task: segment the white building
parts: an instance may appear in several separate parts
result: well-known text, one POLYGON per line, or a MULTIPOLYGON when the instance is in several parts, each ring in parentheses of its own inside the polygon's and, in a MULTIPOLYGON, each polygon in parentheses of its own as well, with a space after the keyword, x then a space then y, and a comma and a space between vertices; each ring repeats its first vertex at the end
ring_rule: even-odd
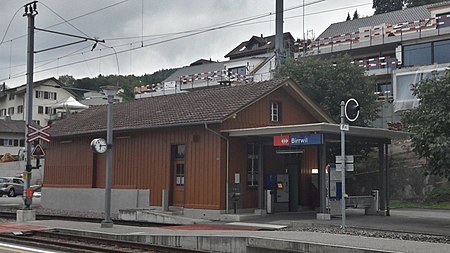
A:
POLYGON ((374 126, 387 128, 391 122, 400 122, 402 112, 414 108, 419 104, 419 100, 412 94, 412 86, 422 80, 431 77, 435 74, 442 75, 450 65, 450 0, 432 4, 408 8, 400 10, 332 24, 314 41, 309 45, 306 51, 299 56, 314 56, 328 58, 338 55, 348 54, 358 63, 365 68, 367 74, 375 76, 374 92, 378 94, 381 107, 379 119, 374 122, 374 126))
MULTIPOLYGON (((266 37, 262 36, 253 36, 247 41, 242 42, 227 54, 224 56, 230 60, 220 62, 216 62, 209 60, 201 59, 185 67, 180 68, 162 82, 157 84, 148 84, 135 88, 135 99, 147 97, 171 94, 189 91, 191 89, 199 88, 218 85, 236 85, 251 82, 258 82, 272 79, 274 74, 276 57, 275 56, 275 36, 268 36, 266 37)), ((284 36, 285 47, 288 55, 293 57, 295 51, 298 47, 295 46, 295 41, 291 34, 287 32, 284 36)))
POLYGON ((0 119, 0 159, 4 154, 9 153, 12 155, 17 155, 19 150, 25 146, 25 121, 21 120, 12 120, 8 117, 4 119, 0 119))
MULTIPOLYGON (((57 114, 57 110, 52 107, 64 101, 65 101, 70 97, 78 97, 76 94, 69 90, 64 88, 64 85, 54 77, 34 82, 33 87, 33 114, 32 118, 35 123, 41 126, 46 126, 53 117, 51 117, 57 114)), ((14 88, 6 88, 6 86, 0 90, 0 119, 4 119, 7 115, 13 120, 26 120, 26 85, 22 85, 14 88)))

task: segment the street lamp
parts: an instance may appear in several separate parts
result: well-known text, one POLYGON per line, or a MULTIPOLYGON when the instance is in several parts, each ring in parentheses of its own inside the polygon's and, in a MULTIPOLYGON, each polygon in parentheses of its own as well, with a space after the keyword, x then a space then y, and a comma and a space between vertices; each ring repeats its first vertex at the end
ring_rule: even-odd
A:
POLYGON ((113 223, 111 219, 111 196, 112 174, 112 167, 113 157, 112 153, 113 135, 113 124, 112 109, 112 105, 114 101, 114 96, 117 94, 118 88, 117 86, 110 85, 101 87, 104 93, 107 97, 108 104, 107 107, 107 148, 106 155, 107 153, 106 164, 106 170, 105 193, 105 219, 101 223, 101 228, 113 228, 113 223))

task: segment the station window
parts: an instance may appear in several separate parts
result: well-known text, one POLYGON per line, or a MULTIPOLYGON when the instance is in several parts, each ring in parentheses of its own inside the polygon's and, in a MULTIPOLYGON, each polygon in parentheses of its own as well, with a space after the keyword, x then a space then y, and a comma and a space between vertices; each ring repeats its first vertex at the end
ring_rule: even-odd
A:
POLYGON ((38 106, 38 114, 43 114, 44 112, 44 107, 42 106, 38 106))
POLYGON ((270 117, 272 122, 281 122, 281 104, 278 102, 272 102, 271 105, 270 113, 270 117))
POLYGON ((23 113, 23 105, 19 105, 17 108, 17 112, 18 114, 23 113))
POLYGON ((258 148, 258 144, 256 143, 248 143, 247 146, 247 185, 250 186, 258 186, 258 165, 259 161, 258 148))

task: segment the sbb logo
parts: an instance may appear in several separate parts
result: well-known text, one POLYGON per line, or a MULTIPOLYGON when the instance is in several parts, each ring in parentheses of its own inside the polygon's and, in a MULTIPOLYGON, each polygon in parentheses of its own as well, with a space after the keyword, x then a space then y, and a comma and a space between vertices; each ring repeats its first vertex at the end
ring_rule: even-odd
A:
POLYGON ((289 146, 290 144, 290 136, 288 135, 284 135, 280 136, 274 136, 273 143, 274 146, 289 146))

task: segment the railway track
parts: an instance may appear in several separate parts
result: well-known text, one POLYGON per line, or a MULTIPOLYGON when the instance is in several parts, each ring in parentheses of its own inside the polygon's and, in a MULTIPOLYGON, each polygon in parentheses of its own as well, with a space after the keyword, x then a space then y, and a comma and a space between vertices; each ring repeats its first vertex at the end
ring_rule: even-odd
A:
POLYGON ((21 235, 4 234, 0 234, 0 241, 48 249, 66 252, 86 253, 97 252, 123 253, 128 252, 144 252, 167 253, 175 253, 206 252, 204 251, 200 251, 148 244, 124 241, 85 236, 67 234, 61 233, 57 230, 51 230, 47 231, 35 231, 21 235))

